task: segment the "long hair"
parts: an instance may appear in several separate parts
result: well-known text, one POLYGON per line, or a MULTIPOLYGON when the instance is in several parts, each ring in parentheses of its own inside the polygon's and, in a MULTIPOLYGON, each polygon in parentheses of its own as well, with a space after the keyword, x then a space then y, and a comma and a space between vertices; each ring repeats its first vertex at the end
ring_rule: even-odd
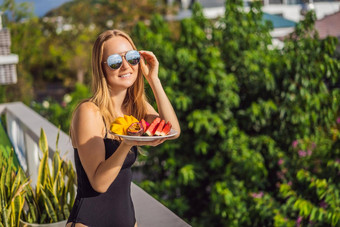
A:
MULTIPOLYGON (((103 70, 102 63, 103 51, 105 42, 111 38, 118 36, 120 36, 124 38, 130 43, 134 50, 138 50, 137 49, 129 35, 122 31, 118 30, 109 30, 100 34, 96 40, 93 47, 92 52, 92 90, 93 96, 89 99, 84 101, 91 101, 97 105, 102 115, 107 129, 109 129, 112 122, 118 117, 114 110, 114 104, 110 98, 110 94, 109 87, 106 77, 103 70)), ((147 101, 144 89, 144 78, 142 73, 141 67, 139 63, 138 69, 138 73, 137 78, 133 85, 127 89, 126 97, 123 102, 123 108, 127 113, 128 115, 132 115, 139 120, 146 117, 147 111, 147 101)))

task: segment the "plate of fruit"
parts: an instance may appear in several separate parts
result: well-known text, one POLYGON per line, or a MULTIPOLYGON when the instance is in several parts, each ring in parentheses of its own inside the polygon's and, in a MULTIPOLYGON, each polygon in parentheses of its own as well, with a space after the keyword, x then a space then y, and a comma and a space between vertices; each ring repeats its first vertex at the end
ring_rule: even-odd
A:
POLYGON ((176 135, 177 131, 173 129, 171 123, 164 120, 159 117, 155 118, 153 122, 149 123, 143 119, 139 121, 134 117, 132 115, 128 116, 129 115, 124 115, 124 117, 119 117, 115 119, 112 123, 110 127, 110 132, 114 135, 128 140, 141 141, 151 141, 159 139, 171 137, 176 135))

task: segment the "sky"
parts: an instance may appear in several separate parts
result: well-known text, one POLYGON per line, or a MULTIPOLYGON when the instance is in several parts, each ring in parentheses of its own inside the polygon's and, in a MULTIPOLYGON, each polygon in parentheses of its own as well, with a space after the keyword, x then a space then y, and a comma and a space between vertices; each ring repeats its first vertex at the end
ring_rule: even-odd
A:
MULTIPOLYGON (((39 17, 41 17, 45 15, 46 13, 52 9, 56 8, 66 2, 70 1, 72 0, 27 0, 14 0, 18 3, 23 2, 31 2, 33 5, 35 14, 39 17)), ((0 0, 0 4, 3 4, 4 0, 0 0)))

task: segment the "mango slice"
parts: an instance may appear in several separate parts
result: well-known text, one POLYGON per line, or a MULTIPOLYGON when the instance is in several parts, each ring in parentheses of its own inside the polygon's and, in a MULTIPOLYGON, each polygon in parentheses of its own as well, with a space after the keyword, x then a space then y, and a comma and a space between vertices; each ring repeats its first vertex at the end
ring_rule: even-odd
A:
POLYGON ((127 135, 127 130, 128 128, 132 123, 139 122, 136 118, 131 115, 124 115, 124 117, 119 117, 114 120, 114 122, 112 122, 110 128, 111 132, 115 133, 116 134, 123 135, 127 135))

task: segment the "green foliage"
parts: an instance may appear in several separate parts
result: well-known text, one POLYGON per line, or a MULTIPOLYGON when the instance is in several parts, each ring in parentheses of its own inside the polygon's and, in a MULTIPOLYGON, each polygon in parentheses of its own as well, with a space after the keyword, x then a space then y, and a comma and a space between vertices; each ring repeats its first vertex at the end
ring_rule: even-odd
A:
MULTIPOLYGON (((339 137, 334 137, 330 135, 317 134, 310 139, 306 138, 295 141, 291 149, 293 156, 290 160, 284 159, 281 163, 280 167, 282 174, 282 180, 283 184, 280 185, 280 189, 279 196, 287 201, 285 208, 286 216, 293 212, 298 213, 301 218, 317 223, 327 224, 333 226, 338 226, 340 215, 339 205, 340 206, 338 173, 340 169, 340 160, 336 157, 340 156, 339 137)), ((340 128, 338 124, 337 130, 340 128)), ((322 226, 321 224, 317 226, 322 226)))
POLYGON ((195 3, 193 7, 193 17, 180 22, 179 38, 171 36, 169 25, 158 16, 154 16, 149 27, 139 22, 134 29, 132 35, 140 48, 154 51, 160 62, 160 78, 180 120, 182 132, 180 138, 173 142, 169 141, 160 147, 150 148, 149 156, 145 158, 146 164, 144 170, 149 179, 139 184, 146 190, 194 226, 290 226, 294 225, 335 226, 339 224, 339 181, 337 177, 339 172, 339 136, 340 112, 338 103, 340 98, 339 79, 340 62, 334 58, 336 41, 332 36, 321 41, 313 27, 316 16, 312 13, 307 14, 305 20, 298 24, 295 33, 285 41, 285 49, 279 50, 272 47, 270 32, 272 25, 262 22, 262 12, 258 3, 252 3, 249 12, 242 11, 242 1, 227 1, 225 15, 216 22, 204 19, 201 7, 195 3), (313 176, 314 182, 302 183, 303 175, 300 170, 307 170, 313 176), (291 189, 282 190, 287 184, 291 189))
POLYGON ((21 61, 28 62, 36 56, 34 48, 30 48, 33 42, 39 44, 41 33, 40 26, 36 23, 37 19, 33 18, 32 8, 29 2, 25 2, 17 3, 13 0, 4 0, 0 7, 0 11, 6 13, 2 16, 3 20, 3 26, 9 29, 11 34, 11 52, 19 55, 19 62, 17 69, 17 76, 18 80, 17 84, 9 85, 2 85, 0 88, 0 103, 20 100, 28 104, 33 99, 33 95, 31 79, 31 75, 26 71, 27 67, 21 63, 21 61), (28 53, 29 51, 33 51, 29 54, 24 55, 20 53, 28 53), (25 20, 30 21, 29 23, 21 23, 25 20))
POLYGON ((45 117, 51 122, 56 125, 60 126, 64 132, 68 132, 69 130, 72 114, 74 110, 81 100, 89 98, 91 94, 88 88, 84 85, 77 83, 75 89, 71 94, 65 94, 62 102, 60 103, 55 100, 51 98, 48 98, 40 103, 36 102, 31 102, 31 107, 35 110, 40 114, 45 117))
MULTIPOLYGON (((4 151, 8 151, 12 149, 12 145, 10 140, 6 132, 1 118, 0 121, 0 143, 1 149, 4 155, 8 158, 11 152, 6 152, 4 151)), ((16 158, 15 161, 16 162, 17 162, 16 158)))
POLYGON ((19 226, 19 222, 24 204, 24 197, 26 193, 25 189, 29 182, 24 173, 22 169, 17 167, 14 162, 14 150, 12 149, 8 151, 5 147, 1 145, 0 148, 0 226, 2 227, 19 226))
POLYGON ((91 48, 98 34, 104 30, 124 27, 124 30, 128 31, 139 21, 147 21, 156 12, 162 12, 171 11, 172 7, 168 7, 162 2, 153 0, 133 1, 105 1, 82 0, 70 1, 51 11, 44 18, 38 18, 34 16, 31 5, 27 2, 17 3, 13 0, 4 0, 0 7, 0 11, 5 12, 4 17, 4 26, 10 30, 11 34, 11 52, 19 55, 19 62, 17 66, 17 76, 18 80, 17 84, 2 86, 0 88, 0 102, 22 101, 28 105, 35 99, 41 100, 41 93, 46 93, 52 96, 53 92, 48 89, 48 85, 57 83, 68 89, 73 88, 76 83, 90 84, 91 72, 91 48))
POLYGON ((0 11, 2 12, 6 12, 4 19, 5 24, 11 21, 18 22, 19 22, 28 18, 31 18, 33 15, 33 8, 31 3, 27 2, 21 2, 19 3, 14 0, 3 0, 1 5, 0 6, 0 11))
MULTIPOLYGON (((48 223, 61 221, 67 219, 69 215, 75 199, 75 187, 76 177, 71 162, 64 161, 60 156, 60 152, 57 146, 57 150, 54 154, 52 162, 52 168, 50 172, 48 161, 48 145, 44 131, 42 129, 39 142, 39 146, 43 154, 39 167, 38 178, 35 190, 30 186, 29 181, 21 167, 16 164, 14 150, 0 144, 0 226, 19 226, 20 219, 30 223, 48 223), (25 202, 26 205, 24 209, 25 202)), ((58 145, 58 137, 57 142, 58 145)))
POLYGON ((137 1, 133 0, 124 1, 96 0, 73 0, 75 1, 68 2, 48 13, 47 16, 63 16, 68 21, 74 24, 75 23, 80 24, 86 27, 93 25, 97 26, 101 30, 112 29, 112 25, 117 28, 123 26, 127 30, 131 28, 137 21, 141 21, 149 19, 154 14, 157 12, 164 12, 166 4, 162 1, 152 0, 141 0, 137 1))
MULTIPOLYGON (((0 102, 22 101, 27 104, 31 103, 34 97, 39 95, 39 92, 46 91, 47 84, 59 82, 62 86, 69 88, 74 86, 76 82, 83 83, 89 83, 90 77, 90 55, 91 51, 88 47, 92 45, 98 33, 97 27, 85 27, 78 24, 70 25, 72 29, 67 29, 67 21, 62 21, 63 24, 56 23, 55 18, 38 18, 31 16, 26 16, 25 20, 19 23, 15 21, 8 21, 5 26, 11 31, 11 52, 19 55, 19 62, 17 65, 17 76, 18 80, 17 84, 2 86, 0 89, 0 102)), ((11 8, 18 10, 15 5, 11 8)))
MULTIPOLYGON (((23 220, 29 223, 51 223, 66 220, 69 215, 75 199, 75 188, 76 176, 70 161, 67 162, 60 157, 60 152, 57 147, 52 160, 52 169, 50 170, 48 162, 49 148, 45 133, 42 128, 39 143, 39 147, 43 154, 39 165, 38 176, 35 191, 29 184, 25 198, 28 209, 23 211, 23 220)), ((56 140, 58 145, 58 141, 59 133, 56 140)))

